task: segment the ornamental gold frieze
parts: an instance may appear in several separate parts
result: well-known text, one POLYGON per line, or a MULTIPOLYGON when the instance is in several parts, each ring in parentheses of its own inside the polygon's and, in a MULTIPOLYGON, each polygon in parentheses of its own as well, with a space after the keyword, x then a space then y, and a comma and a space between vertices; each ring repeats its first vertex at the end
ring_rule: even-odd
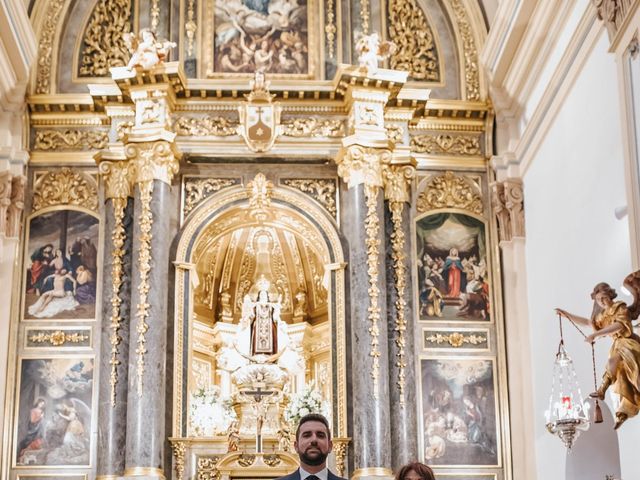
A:
POLYGON ((233 136, 238 135, 238 131, 239 121, 236 119, 220 116, 193 117, 181 116, 174 122, 173 131, 180 136, 192 136, 196 137, 209 136, 233 136))
POLYGON ((185 198, 184 199, 183 215, 186 216, 202 202, 215 193, 225 188, 240 184, 240 178, 210 178, 188 177, 184 177, 183 180, 185 198))
POLYGON ((463 0, 449 0, 450 6, 453 12, 453 16, 459 33, 463 49, 464 62, 465 96, 466 100, 481 100, 480 84, 479 56, 473 29, 470 23, 468 13, 462 1, 463 0))
POLYGON ((312 198, 316 201, 335 219, 337 219, 337 183, 336 179, 304 179, 286 178, 280 180, 280 183, 289 187, 296 189, 312 198))
POLYGON ((91 347, 91 340, 90 329, 74 329, 70 330, 54 329, 28 329, 26 332, 26 348, 59 347, 73 348, 82 347, 91 347))
POLYGON ((85 28, 81 47, 80 62, 77 73, 81 77, 104 77, 109 76, 111 67, 118 67, 126 65, 130 56, 124 37, 126 33, 131 32, 131 28, 132 0, 107 0, 98 1, 85 28))
POLYGON ((388 5, 389 37, 395 44, 397 48, 390 56, 390 69, 409 71, 412 79, 433 82, 440 82, 441 78, 439 56, 434 33, 427 21, 425 13, 415 0, 390 0, 388 5))
POLYGON ((461 330, 441 329, 437 330, 425 329, 423 332, 423 349, 430 349, 481 350, 489 350, 489 332, 487 329, 477 330, 461 330))
POLYGON ((418 213, 422 213, 432 210, 447 208, 452 208, 466 210, 474 214, 481 215, 484 210, 484 206, 479 183, 468 177, 456 175, 449 170, 442 175, 433 176, 419 192, 416 204, 416 209, 418 213))
POLYGON ((53 42, 57 27, 60 22, 60 16, 65 3, 64 0, 52 0, 48 5, 46 13, 44 16, 44 24, 41 30, 38 46, 37 68, 35 94, 47 94, 51 92, 52 62, 52 56, 55 50, 53 42))
POLYGON ((337 119, 323 119, 312 117, 303 117, 301 118, 287 118, 282 121, 281 135, 287 137, 294 137, 298 138, 313 137, 340 138, 345 136, 346 127, 343 120, 337 119))
POLYGON ((33 197, 32 211, 37 211, 47 207, 61 205, 69 205, 83 207, 96 212, 98 208, 98 195, 96 179, 92 175, 78 172, 65 167, 59 170, 44 172, 37 172, 34 174, 33 197))
POLYGON ((108 142, 108 134, 106 131, 65 129, 66 130, 37 130, 35 135, 34 146, 35 150, 49 151, 72 150, 99 150, 105 148, 108 142))
POLYGON ((412 151, 419 153, 436 154, 434 155, 443 154, 452 156, 473 157, 477 157, 483 154, 479 135, 457 134, 417 134, 411 136, 411 145, 412 151))

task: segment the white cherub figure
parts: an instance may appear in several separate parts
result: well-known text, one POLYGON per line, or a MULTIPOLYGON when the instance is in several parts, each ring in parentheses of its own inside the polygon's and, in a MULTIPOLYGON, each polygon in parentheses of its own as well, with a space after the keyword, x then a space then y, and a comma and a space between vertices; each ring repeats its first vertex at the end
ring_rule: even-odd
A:
POLYGON ((132 32, 123 34, 123 38, 132 55, 127 67, 130 70, 137 66, 147 70, 164 61, 170 49, 176 47, 177 43, 168 41, 158 41, 154 32, 147 28, 143 28, 139 33, 138 37, 132 32))
POLYGON ((355 46, 356 51, 358 55, 358 60, 360 68, 370 74, 375 74, 378 68, 378 64, 396 51, 396 46, 393 42, 387 41, 380 41, 379 34, 375 32, 369 35, 364 35, 360 37, 355 46))

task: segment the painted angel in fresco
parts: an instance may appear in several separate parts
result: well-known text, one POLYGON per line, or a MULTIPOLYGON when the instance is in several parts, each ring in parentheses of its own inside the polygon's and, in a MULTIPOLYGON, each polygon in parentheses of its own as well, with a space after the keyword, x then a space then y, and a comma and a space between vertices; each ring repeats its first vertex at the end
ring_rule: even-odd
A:
POLYGON ((379 63, 395 52, 396 46, 393 42, 387 41, 381 41, 378 34, 375 32, 369 35, 363 35, 356 43, 355 48, 358 55, 358 60, 360 68, 370 74, 374 74, 377 72, 379 63))
POLYGON ((177 43, 168 41, 158 41, 154 32, 148 28, 140 29, 139 38, 132 32, 123 34, 123 38, 132 55, 128 63, 127 68, 131 71, 134 67, 139 66, 146 70, 164 61, 170 49, 176 47, 177 43))
POLYGON ((632 320, 636 319, 640 313, 640 271, 636 271, 625 278, 624 285, 633 293, 634 301, 630 306, 621 301, 613 301, 617 296, 617 292, 606 283, 599 283, 594 287, 591 297, 594 301, 594 308, 591 318, 587 319, 558 308, 557 313, 580 325, 593 327, 593 333, 587 336, 585 340, 590 344, 600 337, 610 336, 613 340, 602 383, 596 391, 590 394, 591 397, 603 400, 607 390, 611 385, 615 393, 620 395, 621 401, 616 413, 615 429, 619 428, 627 419, 636 415, 640 410, 640 338, 633 330, 632 320))

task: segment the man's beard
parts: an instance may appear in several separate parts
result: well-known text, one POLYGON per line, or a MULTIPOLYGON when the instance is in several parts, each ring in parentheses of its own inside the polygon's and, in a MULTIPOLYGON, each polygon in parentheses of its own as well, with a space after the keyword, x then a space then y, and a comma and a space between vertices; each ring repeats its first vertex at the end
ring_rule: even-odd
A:
POLYGON ((312 456, 304 452, 299 453, 299 455, 301 462, 307 465, 312 466, 319 466, 325 462, 328 455, 328 453, 324 453, 319 449, 316 448, 316 452, 313 453, 312 456))

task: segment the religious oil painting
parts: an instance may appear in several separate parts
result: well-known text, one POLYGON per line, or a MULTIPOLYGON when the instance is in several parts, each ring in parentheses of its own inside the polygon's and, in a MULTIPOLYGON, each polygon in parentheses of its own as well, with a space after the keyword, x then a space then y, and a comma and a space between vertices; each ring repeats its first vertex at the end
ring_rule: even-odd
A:
POLYGON ((490 291, 488 276, 488 261, 486 251, 485 224, 481 221, 468 215, 456 213, 440 213, 420 218, 416 223, 419 294, 419 314, 421 320, 489 321, 491 317, 490 291))
POLYGON ((74 210, 58 210, 33 217, 30 221, 27 250, 24 255, 26 282, 24 313, 24 319, 95 319, 96 293, 96 283, 98 272, 98 253, 99 223, 97 218, 90 214, 74 210))
POLYGON ((214 51, 215 73, 224 73, 252 74, 259 70, 269 74, 292 74, 305 75, 309 74, 309 49, 308 0, 215 0, 214 20, 214 51))
POLYGON ((444 358, 421 359, 422 411, 423 459, 430 465, 464 466, 466 465, 499 466, 499 446, 496 415, 497 415, 495 390, 494 361, 477 357, 461 358, 444 358))
POLYGON ((88 357, 60 358, 22 359, 20 370, 20 380, 15 447, 15 466, 90 466, 90 447, 92 416, 93 371, 94 360, 88 357))

